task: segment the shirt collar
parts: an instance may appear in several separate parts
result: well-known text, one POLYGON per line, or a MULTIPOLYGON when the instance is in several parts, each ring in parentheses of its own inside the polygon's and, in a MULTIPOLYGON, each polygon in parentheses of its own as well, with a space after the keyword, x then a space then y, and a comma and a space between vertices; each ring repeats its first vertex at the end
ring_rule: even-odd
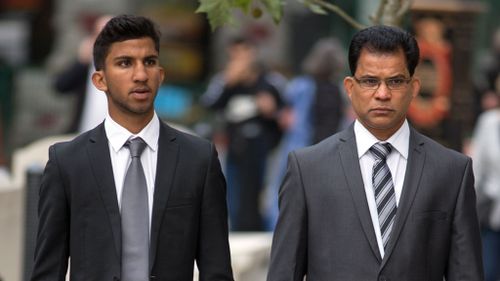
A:
MULTIPOLYGON (((354 130, 356 138, 356 142, 358 154, 359 159, 376 143, 381 141, 374 136, 356 119, 354 126, 354 130)), ((388 139, 383 143, 390 143, 400 154, 403 158, 407 159, 408 155, 409 145, 409 139, 410 133, 409 126, 407 120, 405 120, 401 127, 388 139)))
POLYGON ((158 147, 159 132, 160 122, 155 112, 153 117, 149 123, 137 134, 133 134, 125 128, 116 122, 108 115, 104 122, 105 129, 107 137, 111 146, 117 153, 129 139, 132 139, 137 137, 141 137, 152 150, 156 151, 158 147))

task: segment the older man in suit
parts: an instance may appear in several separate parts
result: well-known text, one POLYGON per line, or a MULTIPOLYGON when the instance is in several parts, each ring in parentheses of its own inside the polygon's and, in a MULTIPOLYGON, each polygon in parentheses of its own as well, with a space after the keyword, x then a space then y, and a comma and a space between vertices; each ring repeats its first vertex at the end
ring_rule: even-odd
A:
POLYGON ((302 281, 305 275, 307 280, 348 281, 376 280, 433 281, 483 280, 480 237, 475 205, 475 196, 471 161, 468 157, 444 147, 414 130, 406 121, 406 112, 412 100, 419 93, 420 81, 413 74, 419 60, 419 51, 415 39, 405 31, 394 27, 374 26, 360 31, 353 37, 349 50, 349 60, 352 76, 344 78, 344 85, 358 118, 351 127, 316 145, 290 153, 287 173, 280 191, 280 212, 273 243, 268 281, 302 281))
POLYGON ((39 212, 39 229, 32 280, 64 280, 69 258, 71 262, 70 279, 74 281, 109 280, 143 281, 148 280, 192 280, 195 260, 200 272, 200 280, 233 280, 229 253, 227 216, 225 196, 225 183, 214 147, 207 141, 178 131, 162 123, 154 112, 153 102, 165 73, 159 63, 159 34, 153 22, 146 18, 133 16, 118 16, 109 21, 97 38, 94 47, 94 59, 96 70, 92 77, 94 85, 107 94, 109 115, 101 125, 69 142, 57 144, 51 147, 41 186, 39 212))

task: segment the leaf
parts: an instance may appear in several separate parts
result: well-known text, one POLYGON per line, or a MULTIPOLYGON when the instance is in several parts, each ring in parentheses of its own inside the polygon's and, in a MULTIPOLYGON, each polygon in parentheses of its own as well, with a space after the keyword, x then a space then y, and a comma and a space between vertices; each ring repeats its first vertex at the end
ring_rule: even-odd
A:
MULTIPOLYGON (((199 0, 200 5, 196 11, 198 13, 206 13, 213 31, 218 27, 227 24, 233 24, 232 9, 240 9, 246 14, 252 14, 254 17, 259 18, 261 14, 257 17, 255 15, 258 11, 250 9, 253 0, 199 0)), ((275 23, 279 23, 283 15, 284 0, 259 0, 273 19, 275 23)))
POLYGON ((283 15, 284 4, 283 0, 261 0, 262 3, 272 17, 275 23, 279 23, 283 15))
POLYGON ((240 9, 245 13, 248 14, 250 9, 249 10, 252 0, 234 0, 234 2, 233 6, 240 9))
MULTIPOLYGON (((232 1, 228 0, 199 0, 200 5, 196 11, 196 13, 206 13, 213 32, 216 28, 225 24, 232 24, 233 20, 231 15, 232 1)), ((242 1, 237 0, 241 3, 242 1)))
POLYGON ((302 3, 314 13, 322 15, 327 15, 328 13, 324 8, 307 0, 300 0, 298 1, 302 3))
POLYGON ((313 4, 309 6, 309 9, 314 13, 322 15, 327 15, 328 13, 328 12, 324 10, 321 6, 314 4, 313 4))

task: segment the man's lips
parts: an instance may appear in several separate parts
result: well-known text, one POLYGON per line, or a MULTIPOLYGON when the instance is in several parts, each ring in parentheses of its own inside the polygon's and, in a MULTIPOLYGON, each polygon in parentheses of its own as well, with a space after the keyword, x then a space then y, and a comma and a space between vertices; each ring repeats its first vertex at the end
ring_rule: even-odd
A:
POLYGON ((145 87, 146 88, 136 88, 131 90, 130 93, 130 94, 135 96, 138 97, 147 97, 147 95, 151 93, 151 91, 150 89, 145 87))
POLYGON ((385 114, 395 111, 391 108, 387 107, 377 107, 370 109, 370 112, 380 114, 385 114))
POLYGON ((151 92, 150 91, 150 89, 145 87, 146 88, 136 88, 131 90, 131 93, 137 93, 142 94, 151 92))

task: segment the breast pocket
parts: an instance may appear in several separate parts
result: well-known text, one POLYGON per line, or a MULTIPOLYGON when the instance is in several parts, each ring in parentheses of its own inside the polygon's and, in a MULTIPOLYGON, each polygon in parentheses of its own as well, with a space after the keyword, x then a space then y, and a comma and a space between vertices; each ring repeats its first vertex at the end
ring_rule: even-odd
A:
POLYGON ((168 201, 166 207, 163 217, 162 226, 169 235, 178 235, 182 236, 189 232, 193 227, 195 223, 199 209, 197 207, 195 198, 179 198, 171 197, 168 201))
POLYGON ((194 197, 172 197, 168 199, 166 208, 169 209, 177 208, 190 207, 194 206, 194 205, 196 201, 194 197))
POLYGON ((413 219, 417 221, 422 221, 420 220, 427 221, 445 221, 449 220, 449 216, 447 212, 436 210, 433 210, 429 211, 419 211, 414 213, 413 215, 413 219))

